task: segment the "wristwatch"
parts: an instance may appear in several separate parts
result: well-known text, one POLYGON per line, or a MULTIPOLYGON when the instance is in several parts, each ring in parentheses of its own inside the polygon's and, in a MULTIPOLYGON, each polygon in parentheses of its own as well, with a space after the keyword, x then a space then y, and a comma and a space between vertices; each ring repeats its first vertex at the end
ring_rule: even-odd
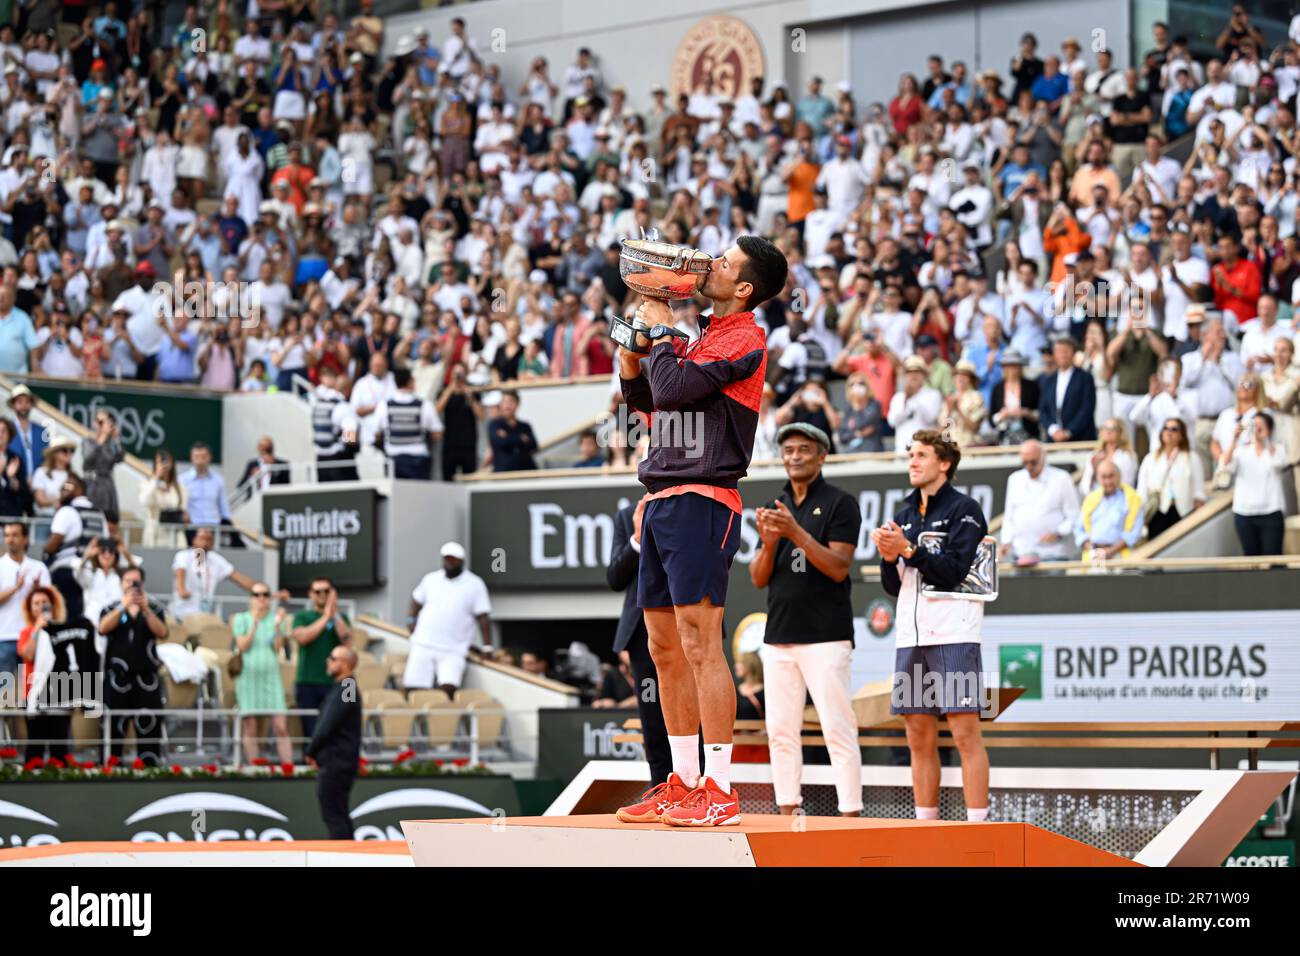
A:
POLYGON ((917 548, 909 542, 906 548, 901 552, 901 556, 908 560, 910 560, 915 555, 917 548))
POLYGON ((688 338, 685 334, 668 325, 658 325, 643 333, 650 341, 655 342, 661 339, 671 336, 675 337, 688 338))

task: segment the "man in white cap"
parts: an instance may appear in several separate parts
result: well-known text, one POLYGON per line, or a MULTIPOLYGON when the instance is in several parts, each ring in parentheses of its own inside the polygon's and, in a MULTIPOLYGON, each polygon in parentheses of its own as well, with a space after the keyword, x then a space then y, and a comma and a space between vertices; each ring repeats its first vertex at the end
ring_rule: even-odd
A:
POLYGON ((412 627, 410 650, 403 680, 404 688, 440 688, 452 696, 461 685, 469 649, 474 640, 476 622, 483 646, 492 646, 490 614, 491 607, 486 586, 479 577, 465 567, 466 551, 458 542, 447 542, 441 548, 442 568, 425 575, 413 591, 407 623, 412 627))

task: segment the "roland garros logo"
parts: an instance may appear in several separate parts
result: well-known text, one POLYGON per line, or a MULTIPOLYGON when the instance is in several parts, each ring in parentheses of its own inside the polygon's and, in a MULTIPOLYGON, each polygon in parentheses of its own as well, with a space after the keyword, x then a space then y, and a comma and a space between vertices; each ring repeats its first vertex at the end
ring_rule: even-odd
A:
POLYGON ((693 26, 679 44, 672 67, 672 95, 692 94, 702 86, 706 77, 712 78, 713 93, 733 98, 748 93, 750 78, 764 75, 764 60, 761 44, 749 25, 734 17, 718 15, 704 19, 693 26))

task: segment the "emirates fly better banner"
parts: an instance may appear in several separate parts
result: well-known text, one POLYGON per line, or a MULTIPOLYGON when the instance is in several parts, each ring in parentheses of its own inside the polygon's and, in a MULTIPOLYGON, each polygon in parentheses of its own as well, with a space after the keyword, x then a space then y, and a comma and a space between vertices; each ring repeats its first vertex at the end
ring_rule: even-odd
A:
POLYGON ((304 589, 317 576, 331 577, 337 587, 369 587, 377 584, 376 539, 376 493, 372 487, 339 491, 313 491, 309 493, 268 493, 263 496, 263 530, 277 541, 279 549, 279 585, 293 590, 304 589))

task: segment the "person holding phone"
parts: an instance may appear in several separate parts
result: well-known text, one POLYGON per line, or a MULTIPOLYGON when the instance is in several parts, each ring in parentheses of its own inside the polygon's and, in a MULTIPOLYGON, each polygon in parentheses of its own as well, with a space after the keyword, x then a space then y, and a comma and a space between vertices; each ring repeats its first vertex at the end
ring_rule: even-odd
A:
MULTIPOLYGON (((121 574, 123 597, 106 608, 98 621, 97 647, 104 662, 104 706, 109 710, 157 710, 163 708, 162 687, 156 641, 167 639, 165 608, 146 594, 144 569, 132 566, 121 574)), ((128 729, 135 728, 137 756, 148 766, 157 766, 161 761, 161 719, 158 715, 146 712, 111 716, 111 754, 120 758, 128 729)))
POLYGON ((1233 473, 1233 511, 1236 530, 1243 554, 1247 556, 1274 555, 1282 553, 1285 505, 1282 481, 1282 474, 1289 461, 1289 450, 1274 437, 1275 421, 1270 413, 1258 410, 1249 420, 1240 422, 1234 430, 1232 441, 1219 459, 1219 465, 1233 473))

